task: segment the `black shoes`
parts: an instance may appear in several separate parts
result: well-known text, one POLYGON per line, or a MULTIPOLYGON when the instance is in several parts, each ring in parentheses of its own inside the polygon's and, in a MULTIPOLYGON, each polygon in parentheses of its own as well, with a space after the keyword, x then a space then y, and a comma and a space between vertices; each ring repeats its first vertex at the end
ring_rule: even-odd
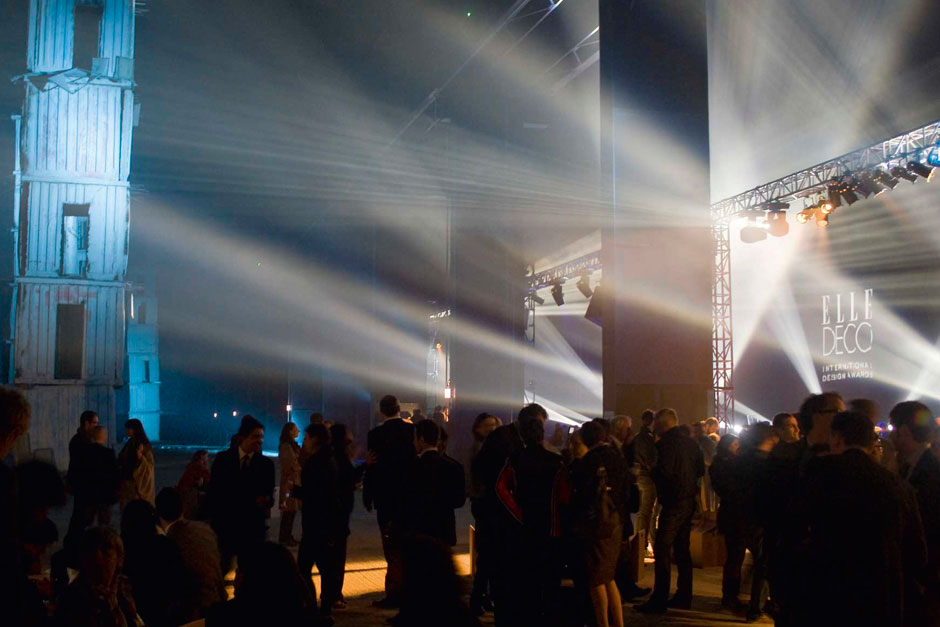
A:
POLYGON ((629 588, 625 586, 621 593, 621 601, 625 604, 651 593, 652 589, 650 588, 644 588, 638 587, 635 583, 629 588))
POLYGON ((687 610, 691 609, 691 597, 681 596, 677 594, 672 597, 667 603, 667 607, 669 608, 687 610))
POLYGON ((634 606, 635 611, 645 614, 664 614, 667 610, 666 604, 655 601, 651 599, 641 604, 634 606))

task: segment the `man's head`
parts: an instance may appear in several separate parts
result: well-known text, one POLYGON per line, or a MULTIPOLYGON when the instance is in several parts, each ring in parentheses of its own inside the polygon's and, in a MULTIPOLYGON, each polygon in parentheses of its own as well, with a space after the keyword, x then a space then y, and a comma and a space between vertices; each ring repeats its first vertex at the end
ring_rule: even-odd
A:
POLYGON ((98 425, 99 417, 97 413, 90 410, 85 410, 80 416, 80 421, 79 430, 85 437, 90 439, 93 429, 98 425))
POLYGON ((893 428, 892 438, 899 453, 906 456, 924 448, 931 438, 931 430, 937 427, 928 407, 919 401, 905 401, 896 405, 890 412, 890 423, 893 428))
POLYGON ((264 436, 264 426, 256 419, 250 415, 245 415, 242 419, 238 433, 240 440, 239 446, 245 453, 256 454, 261 452, 264 436))
POLYGON ((628 439, 632 424, 631 416, 623 415, 616 415, 611 422, 611 435, 622 443, 628 439))
POLYGON ((107 446, 108 437, 108 433, 106 427, 99 425, 92 430, 90 440, 92 442, 103 446, 107 446))
POLYGON ((7 387, 0 387, 0 459, 4 458, 12 451, 16 440, 28 431, 31 413, 30 406, 23 393, 16 389, 7 387))
POLYGON ((676 411, 670 408, 663 408, 656 413, 653 425, 653 430, 655 434, 661 436, 671 429, 677 426, 678 422, 678 417, 676 411))
POLYGON ((592 420, 583 424, 579 432, 584 445, 589 449, 604 443, 606 438, 606 430, 601 422, 597 420, 592 420))
POLYGON ((870 453, 875 443, 876 437, 872 421, 865 414, 849 411, 844 411, 836 414, 831 421, 830 432, 830 451, 834 454, 840 454, 851 448, 861 449, 870 453))
POLYGON ((531 416, 526 416, 523 420, 520 416, 519 425, 520 435, 524 443, 528 446, 540 444, 544 441, 544 425, 542 421, 531 416))
POLYGON ((773 427, 778 437, 781 442, 790 443, 798 441, 800 436, 800 429, 796 417, 789 413, 777 413, 773 419, 773 427))
POLYGON ((748 447, 754 450, 769 451, 776 445, 779 440, 771 424, 764 422, 760 422, 751 425, 746 431, 743 439, 748 447))
POLYGON ((177 489, 173 487, 165 487, 160 490, 156 497, 155 502, 156 509, 161 521, 161 525, 165 528, 182 517, 182 499, 177 489))
POLYGON ((329 444, 330 440, 330 436, 329 431, 325 425, 321 423, 308 425, 304 432, 303 447, 305 452, 312 455, 318 452, 329 444))
POLYGON ((426 450, 432 449, 436 449, 440 437, 441 429, 437 424, 430 420, 424 420, 415 425, 416 450, 420 453, 426 450))
POLYGON ((392 395, 386 395, 379 401, 379 410, 382 416, 386 418, 394 418, 398 417, 401 411, 398 399, 392 395))
POLYGON ((653 423, 655 419, 656 413, 651 409, 647 409, 642 412, 641 417, 641 422, 643 427, 650 428, 653 423))
POLYGON ((543 425, 548 419, 548 414, 544 407, 536 403, 532 403, 523 407, 518 414, 518 419, 520 422, 527 419, 538 419, 543 425))
POLYGON ((801 432, 806 438, 809 445, 820 445, 828 443, 831 419, 835 414, 845 410, 845 404, 840 395, 834 392, 823 392, 825 393, 810 396, 801 405, 798 418, 799 428, 801 432))
POLYGON ((700 421, 692 424, 691 427, 693 436, 697 439, 699 439, 704 436, 704 421, 700 421))
POLYGON ((324 424, 324 417, 322 413, 318 412, 314 412, 310 414, 308 424, 324 424))

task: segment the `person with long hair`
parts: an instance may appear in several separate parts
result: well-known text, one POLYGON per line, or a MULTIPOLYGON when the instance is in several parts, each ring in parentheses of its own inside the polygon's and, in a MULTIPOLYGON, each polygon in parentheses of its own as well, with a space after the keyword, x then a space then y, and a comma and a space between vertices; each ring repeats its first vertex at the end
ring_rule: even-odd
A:
POLYGON ((300 484, 300 477, 301 467, 299 461, 300 447, 296 440, 299 434, 299 428, 294 422, 287 422, 280 433, 279 444, 280 480, 279 489, 279 509, 281 513, 281 518, 279 532, 279 542, 287 546, 297 546, 297 542, 293 537, 293 526, 300 503, 298 499, 291 496, 293 488, 300 484))
POLYGON ((118 462, 121 479, 118 495, 122 511, 131 500, 142 499, 153 505, 155 496, 154 481, 154 459, 152 446, 140 420, 136 419, 129 419, 125 424, 125 428, 128 439, 118 455, 118 462))
POLYGON ((183 514, 186 519, 193 520, 202 520, 206 518, 204 509, 205 499, 210 478, 209 461, 209 454, 207 450, 201 449, 195 452, 186 467, 176 486, 183 503, 183 514))

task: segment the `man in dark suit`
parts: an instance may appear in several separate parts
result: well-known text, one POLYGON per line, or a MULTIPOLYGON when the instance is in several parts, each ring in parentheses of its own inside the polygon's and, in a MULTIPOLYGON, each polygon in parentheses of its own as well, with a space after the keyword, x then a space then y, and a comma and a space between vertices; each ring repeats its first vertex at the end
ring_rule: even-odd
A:
POLYGON ((367 442, 369 464, 364 477, 363 498, 365 508, 370 511, 375 507, 382 538, 382 544, 387 566, 385 581, 385 596, 382 600, 374 602, 374 606, 391 608, 399 606, 402 586, 402 551, 400 534, 401 528, 405 523, 406 475, 415 456, 414 437, 414 425, 400 418, 400 406, 395 396, 387 395, 380 400, 379 410, 384 419, 383 423, 369 432, 367 442))
POLYGON ((408 527, 411 531, 436 538, 450 546, 456 545, 456 527, 454 510, 461 507, 465 501, 465 479, 462 466, 451 464, 438 450, 441 428, 431 420, 425 420, 416 425, 416 447, 418 456, 413 463, 409 480, 409 493, 406 510, 409 522, 408 527))
POLYGON ((109 524, 111 517, 111 509, 118 499, 117 494, 120 479, 118 465, 114 450, 107 447, 107 429, 99 425, 91 429, 90 441, 84 445, 81 454, 69 464, 73 472, 73 491, 81 496, 83 506, 93 512, 100 526, 109 524))
POLYGON ((247 414, 243 419, 236 438, 236 445, 218 454, 213 462, 207 496, 210 513, 210 522, 219 538, 223 574, 231 567, 231 559, 253 544, 264 541, 266 534, 266 522, 273 504, 275 473, 274 463, 261 453, 264 434, 263 424, 247 414))
MULTIPOLYGON (((638 537, 642 530, 650 542, 654 541, 653 514, 654 505, 656 498, 656 488, 652 478, 652 473, 657 461, 657 452, 654 435, 651 428, 656 414, 652 410, 646 409, 641 416, 641 427, 626 450, 626 456, 628 463, 632 464, 640 496, 640 500, 636 522, 636 530, 638 537)), ((645 552, 646 546, 638 548, 645 552)))
POLYGON ((925 590, 927 625, 940 625, 940 463, 929 447, 932 432, 937 426, 929 409, 923 403, 908 400, 897 405, 890 411, 890 421, 893 428, 893 441, 898 452, 900 477, 909 483, 915 493, 925 533, 928 555, 926 570, 923 579, 925 590))
POLYGON ((87 410, 81 414, 79 427, 69 442, 69 463, 66 478, 66 483, 74 498, 73 511, 65 538, 63 542, 70 564, 77 566, 78 552, 78 540, 85 528, 94 524, 107 525, 111 522, 108 513, 96 506, 89 503, 83 490, 89 483, 82 470, 87 467, 87 453, 92 442, 92 433, 98 425, 99 417, 95 411, 87 410))
POLYGON ((699 490, 698 482, 705 472, 704 457, 696 441, 682 435, 678 427, 678 418, 675 410, 666 408, 657 411, 653 428, 659 439, 656 444, 657 452, 657 463, 652 472, 659 500, 662 506, 654 545, 655 567, 654 591, 650 599, 635 609, 645 613, 664 613, 668 607, 687 609, 691 608, 692 590, 692 562, 690 550, 690 538, 692 519, 699 490), (677 592, 673 598, 669 598, 672 552, 678 568, 677 592))
POLYGON ((870 626, 912 624, 905 605, 905 586, 922 571, 925 555, 924 536, 913 495, 899 479, 880 466, 871 456, 876 438, 873 425, 865 415, 852 412, 839 412, 830 422, 830 455, 813 458, 806 466, 794 512, 798 522, 809 530, 809 545, 802 573, 805 583, 796 624, 809 626, 843 624, 863 627, 870 626))

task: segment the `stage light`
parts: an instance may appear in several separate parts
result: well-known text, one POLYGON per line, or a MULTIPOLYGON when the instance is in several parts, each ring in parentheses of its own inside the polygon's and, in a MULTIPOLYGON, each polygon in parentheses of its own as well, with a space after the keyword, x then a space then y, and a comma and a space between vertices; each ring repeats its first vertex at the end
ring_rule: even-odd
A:
POLYGON ((829 215, 820 213, 816 219, 816 226, 824 228, 829 225, 829 215))
POLYGON ((580 278, 576 285, 580 292, 587 298, 591 298, 593 295, 593 291, 590 286, 590 278, 588 274, 583 274, 580 278))
POLYGON ((786 211, 789 207, 789 203, 784 202, 780 201, 769 201, 760 206, 769 211, 786 211))
POLYGON ((444 399, 449 400, 452 398, 452 388, 448 386, 444 388, 443 395, 444 399))
POLYGON ((545 299, 539 296, 536 292, 532 292, 531 294, 530 292, 530 297, 534 303, 538 305, 542 305, 545 303, 545 299))
POLYGON ((767 231, 771 236, 778 237, 782 237, 788 234, 789 228, 785 211, 773 211, 768 214, 768 227, 767 231))
POLYGON ((237 417, 238 413, 237 411, 233 411, 232 414, 233 417, 237 417))
POLYGON ((561 306, 565 304, 564 296, 563 291, 562 281, 559 280, 553 283, 551 291, 551 295, 556 303, 556 305, 561 306))
POLYGON ((928 166, 916 161, 912 161, 907 164, 907 169, 913 173, 927 180, 928 182, 932 180, 934 172, 934 168, 928 166))
POLYGON ((841 206, 842 202, 841 197, 838 191, 837 187, 830 184, 828 194, 828 204, 832 206, 833 209, 841 206))
POLYGON ((797 214, 796 218, 798 223, 805 224, 809 221, 812 216, 813 212, 811 208, 809 209, 805 209, 797 214))
POLYGON ((213 418, 215 419, 218 418, 218 412, 214 412, 213 414, 213 418))
POLYGON ((747 226, 743 227, 740 232, 740 238, 743 243, 755 243, 763 240, 767 238, 767 229, 757 224, 757 218, 763 216, 763 211, 759 209, 752 209, 745 212, 748 220, 747 226))
POLYGON ((292 406, 291 404, 287 404, 286 406, 286 410, 287 412, 291 412, 292 410, 292 406))
POLYGON ((867 173, 861 173, 856 177, 857 183, 857 189, 862 195, 866 197, 879 194, 887 189, 882 186, 867 173))
POLYGON ((892 175, 898 178, 902 178, 910 182, 915 182, 917 177, 913 174, 904 168, 900 166, 895 166, 890 171, 892 175))
POLYGON ((882 169, 879 168, 874 170, 872 175, 874 180, 884 187, 887 188, 894 189, 899 182, 897 178, 890 175, 889 173, 882 169))

